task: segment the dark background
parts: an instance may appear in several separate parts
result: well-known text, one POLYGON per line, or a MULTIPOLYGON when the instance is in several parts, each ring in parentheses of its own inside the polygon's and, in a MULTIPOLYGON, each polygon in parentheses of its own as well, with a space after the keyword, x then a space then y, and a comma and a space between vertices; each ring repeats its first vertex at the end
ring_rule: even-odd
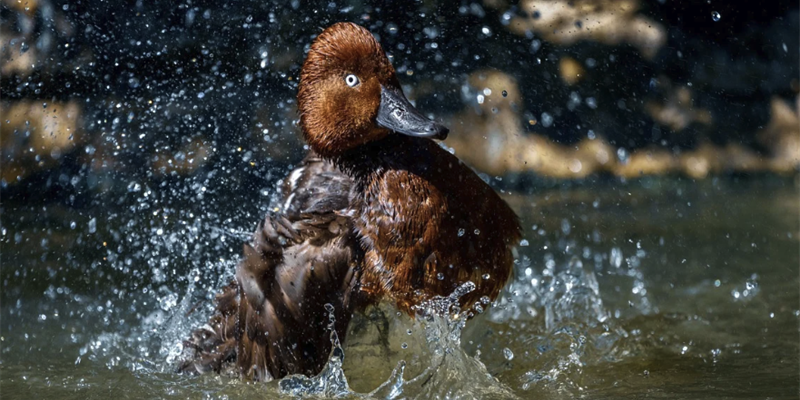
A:
MULTIPOLYGON (((745 145, 761 156, 770 157, 770 143, 757 140, 756 133, 770 122, 770 102, 774 97, 793 105, 798 91, 798 2, 777 1, 743 5, 727 2, 687 1, 624 2, 639 6, 638 14, 665 28, 666 41, 649 60, 630 44, 607 45, 586 39, 564 47, 544 40, 537 34, 517 35, 508 30, 508 20, 526 14, 521 6, 502 2, 400 2, 262 1, 110 2, 97 0, 6 2, 0 3, 3 64, 29 54, 31 62, 18 68, 4 67, 0 84, 3 111, 2 188, 4 199, 80 200, 88 195, 124 193, 133 179, 157 187, 174 180, 203 180, 211 174, 225 177, 223 185, 242 194, 269 188, 271 179, 304 154, 295 128, 294 100, 299 69, 309 42, 325 27, 337 21, 354 21, 372 30, 390 55, 404 85, 422 89, 410 94, 421 108, 438 116, 451 116, 469 106, 462 89, 470 73, 491 67, 516 78, 524 101, 518 108, 524 119, 537 118, 545 111, 558 121, 551 126, 522 124, 529 131, 566 146, 585 138, 587 128, 602 135, 611 146, 633 151, 654 146, 674 153, 694 148, 700 143, 745 145), (55 151, 29 145, 36 126, 13 105, 43 103, 51 110, 74 103, 79 108, 74 137, 55 151), (689 84, 694 108, 706 110, 714 121, 708 124, 693 122, 676 132, 646 113, 646 102, 665 102, 672 88, 689 84), (583 64, 595 60, 581 81, 569 87, 559 78, 558 61, 566 55, 583 64), (596 99, 596 107, 565 107, 572 93, 596 99), (190 159, 200 150, 204 160, 177 167, 168 161, 190 159), (711 12, 722 16, 715 22, 711 12)), ((614 7, 615 1, 564 2, 563 7, 614 7)))

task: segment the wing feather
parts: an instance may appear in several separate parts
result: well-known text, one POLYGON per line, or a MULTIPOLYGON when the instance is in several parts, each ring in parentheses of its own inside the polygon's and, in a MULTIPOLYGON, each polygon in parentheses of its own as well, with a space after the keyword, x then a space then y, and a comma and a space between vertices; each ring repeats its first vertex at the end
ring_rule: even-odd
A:
POLYGON ((334 307, 335 329, 340 339, 344 339, 345 331, 357 302, 354 296, 363 255, 353 230, 352 222, 348 215, 349 193, 353 180, 333 165, 312 154, 289 175, 282 188, 282 208, 266 217, 254 234, 252 243, 244 246, 243 257, 236 269, 236 279, 217 296, 215 312, 206 327, 195 330, 185 346, 194 352, 178 367, 182 372, 220 372, 226 365, 235 364, 242 376, 253 380, 266 381, 297 373, 315 375, 324 367, 332 348, 328 326, 329 317, 324 304, 330 304, 334 307))

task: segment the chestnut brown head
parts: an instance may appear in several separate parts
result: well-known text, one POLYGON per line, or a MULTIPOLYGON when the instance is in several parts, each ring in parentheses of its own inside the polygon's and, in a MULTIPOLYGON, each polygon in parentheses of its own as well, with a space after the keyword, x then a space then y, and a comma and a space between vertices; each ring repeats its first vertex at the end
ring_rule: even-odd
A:
POLYGON ((414 136, 444 139, 448 132, 447 128, 426 118, 413 107, 403 94, 393 68, 378 42, 369 31, 353 23, 337 23, 324 30, 312 44, 302 69, 298 95, 298 106, 300 114, 300 124, 306 140, 315 152, 323 156, 334 156, 356 147, 382 138, 394 132, 414 136))

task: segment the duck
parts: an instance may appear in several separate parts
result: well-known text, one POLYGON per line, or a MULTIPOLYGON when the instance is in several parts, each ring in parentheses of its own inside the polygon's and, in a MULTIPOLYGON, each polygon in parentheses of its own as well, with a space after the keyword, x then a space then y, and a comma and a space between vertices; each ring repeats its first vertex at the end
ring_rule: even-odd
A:
POLYGON ((177 370, 190 373, 219 372, 231 369, 247 380, 268 381, 294 374, 316 375, 324 368, 336 342, 343 343, 352 315, 380 302, 393 303, 399 311, 413 318, 420 306, 435 298, 447 296, 469 282, 475 288, 458 299, 462 307, 487 304, 498 296, 513 272, 513 249, 522 236, 518 217, 503 199, 476 173, 437 142, 447 137, 449 129, 424 115, 405 97, 394 69, 378 41, 367 29, 350 22, 339 22, 323 30, 312 43, 301 70, 297 99, 300 128, 310 153, 279 184, 279 204, 259 224, 236 269, 235 279, 216 296, 215 311, 207 323, 192 332, 184 344, 187 353, 177 370))

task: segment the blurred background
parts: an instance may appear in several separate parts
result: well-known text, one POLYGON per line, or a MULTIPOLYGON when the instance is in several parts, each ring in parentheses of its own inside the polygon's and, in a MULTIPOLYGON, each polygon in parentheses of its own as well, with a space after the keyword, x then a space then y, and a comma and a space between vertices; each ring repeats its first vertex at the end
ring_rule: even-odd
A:
MULTIPOLYGON (((763 396, 797 395, 800 205, 797 189, 800 166, 800 7, 796 1, 770 1, 746 5, 715 0, 490 0, 378 2, 358 1, 206 1, 0 0, 0 300, 2 312, 0 372, 5 396, 104 395, 125 388, 134 396, 242 395, 250 389, 175 377, 170 371, 184 334, 204 317, 182 314, 229 280, 241 247, 273 198, 275 182, 306 154, 297 128, 296 93, 300 67, 312 39, 334 21, 353 21, 372 31, 390 56, 406 93, 419 109, 452 128, 445 145, 499 190, 522 217, 525 233, 514 282, 501 301, 514 306, 492 308, 486 330, 473 333, 467 351, 480 352, 488 370, 518 396, 571 397, 589 389, 597 397, 624 397, 659 388, 680 398, 726 387, 734 397, 755 389, 743 371, 761 371, 756 387, 763 396)), ((376 387, 392 370, 390 364, 371 378, 350 383, 364 392, 376 387)))
POLYGON ((695 178, 742 172, 796 173, 800 158, 798 123, 798 4, 778 1, 744 9, 737 4, 633 0, 436 2, 432 1, 372 5, 365 2, 241 2, 233 5, 217 2, 133 2, 4 0, 2 8, 2 185, 8 196, 43 190, 57 198, 76 193, 125 190, 130 179, 154 182, 223 170, 233 185, 257 182, 273 165, 296 163, 303 154, 296 127, 295 95, 300 66, 312 38, 331 23, 349 19, 370 28, 390 55, 410 98, 432 115, 449 123, 455 132, 446 144, 476 169, 495 175, 517 174, 561 178, 613 175, 626 178, 656 174, 681 174, 695 178))

